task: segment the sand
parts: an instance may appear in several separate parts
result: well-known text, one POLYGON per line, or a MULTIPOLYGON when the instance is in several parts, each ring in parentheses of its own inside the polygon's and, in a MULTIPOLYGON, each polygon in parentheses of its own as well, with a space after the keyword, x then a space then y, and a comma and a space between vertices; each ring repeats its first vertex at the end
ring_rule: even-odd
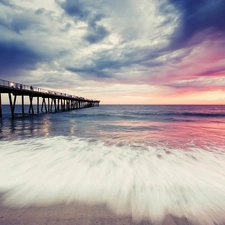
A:
MULTIPOLYGON (((78 203, 71 205, 58 205, 42 207, 35 207, 13 208, 0 206, 0 225, 74 225, 78 224, 85 225, 131 225, 150 225, 152 224, 149 220, 144 220, 136 222, 132 220, 131 216, 124 215, 122 216, 116 215, 109 210, 108 210, 106 206, 100 205, 87 205, 78 203)), ((185 218, 178 218, 168 215, 161 224, 164 225, 193 225, 185 218)))

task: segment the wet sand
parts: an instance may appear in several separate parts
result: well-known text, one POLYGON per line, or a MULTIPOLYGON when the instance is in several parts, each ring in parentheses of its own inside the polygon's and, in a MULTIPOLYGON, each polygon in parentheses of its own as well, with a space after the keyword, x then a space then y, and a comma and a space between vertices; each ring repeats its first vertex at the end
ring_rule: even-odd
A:
MULTIPOLYGON (((147 220, 137 221, 133 221, 131 217, 126 215, 122 216, 116 215, 109 210, 105 206, 101 205, 87 205, 78 203, 80 204, 66 205, 58 205, 42 207, 35 207, 13 208, 0 206, 0 225, 74 225, 78 224, 85 225, 94 225, 92 224, 101 225, 152 225, 154 224, 147 220)), ((166 225, 193 225, 185 218, 176 218, 170 215, 169 215, 159 224, 166 225)))

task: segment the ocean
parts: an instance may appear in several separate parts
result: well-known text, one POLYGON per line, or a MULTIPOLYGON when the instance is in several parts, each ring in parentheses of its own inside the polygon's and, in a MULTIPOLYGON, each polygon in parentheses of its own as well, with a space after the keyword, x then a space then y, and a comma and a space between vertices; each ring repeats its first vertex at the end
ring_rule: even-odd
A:
POLYGON ((2 196, 4 205, 14 207, 41 206, 56 204, 70 204, 74 202, 82 202, 92 204, 104 204, 115 213, 132 215, 134 220, 149 219, 153 221, 161 221, 165 215, 170 214, 204 224, 213 224, 225 221, 225 105, 100 105, 100 107, 87 108, 58 113, 52 113, 21 117, 21 106, 16 107, 16 118, 11 119, 9 106, 3 104, 3 116, 0 120, 0 192, 2 196))

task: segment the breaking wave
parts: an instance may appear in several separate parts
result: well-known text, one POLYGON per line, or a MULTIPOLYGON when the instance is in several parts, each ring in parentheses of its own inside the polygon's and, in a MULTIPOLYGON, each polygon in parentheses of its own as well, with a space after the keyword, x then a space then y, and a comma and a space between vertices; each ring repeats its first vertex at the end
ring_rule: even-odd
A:
POLYGON ((219 148, 204 150, 194 146, 188 150, 176 149, 170 149, 165 146, 137 146, 129 145, 123 146, 107 145, 102 142, 85 139, 58 137, 51 138, 44 138, 10 141, 2 141, 0 147, 0 190, 3 194, 4 204, 13 207, 21 207, 33 205, 49 205, 59 203, 85 202, 90 204, 101 203, 106 204, 108 208, 119 214, 131 214, 134 220, 146 218, 152 221, 161 221, 168 213, 180 217, 184 216, 190 220, 204 224, 218 223, 225 220, 225 153, 219 148))

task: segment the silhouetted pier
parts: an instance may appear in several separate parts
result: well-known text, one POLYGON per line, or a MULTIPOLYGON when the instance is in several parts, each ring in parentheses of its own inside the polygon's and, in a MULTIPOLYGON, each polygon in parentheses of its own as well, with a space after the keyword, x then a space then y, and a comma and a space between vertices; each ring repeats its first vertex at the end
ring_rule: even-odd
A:
POLYGON ((20 96, 22 105, 22 114, 25 115, 24 101, 24 97, 27 96, 29 104, 29 109, 27 113, 32 115, 35 114, 44 113, 57 112, 77 109, 89 107, 99 106, 99 100, 94 100, 67 94, 35 87, 0 79, 0 117, 2 117, 2 107, 1 94, 4 93, 8 94, 11 112, 12 117, 15 117, 15 112, 14 114, 16 103, 18 99, 17 97, 20 96), (34 98, 36 98, 36 113, 34 110, 34 98))

